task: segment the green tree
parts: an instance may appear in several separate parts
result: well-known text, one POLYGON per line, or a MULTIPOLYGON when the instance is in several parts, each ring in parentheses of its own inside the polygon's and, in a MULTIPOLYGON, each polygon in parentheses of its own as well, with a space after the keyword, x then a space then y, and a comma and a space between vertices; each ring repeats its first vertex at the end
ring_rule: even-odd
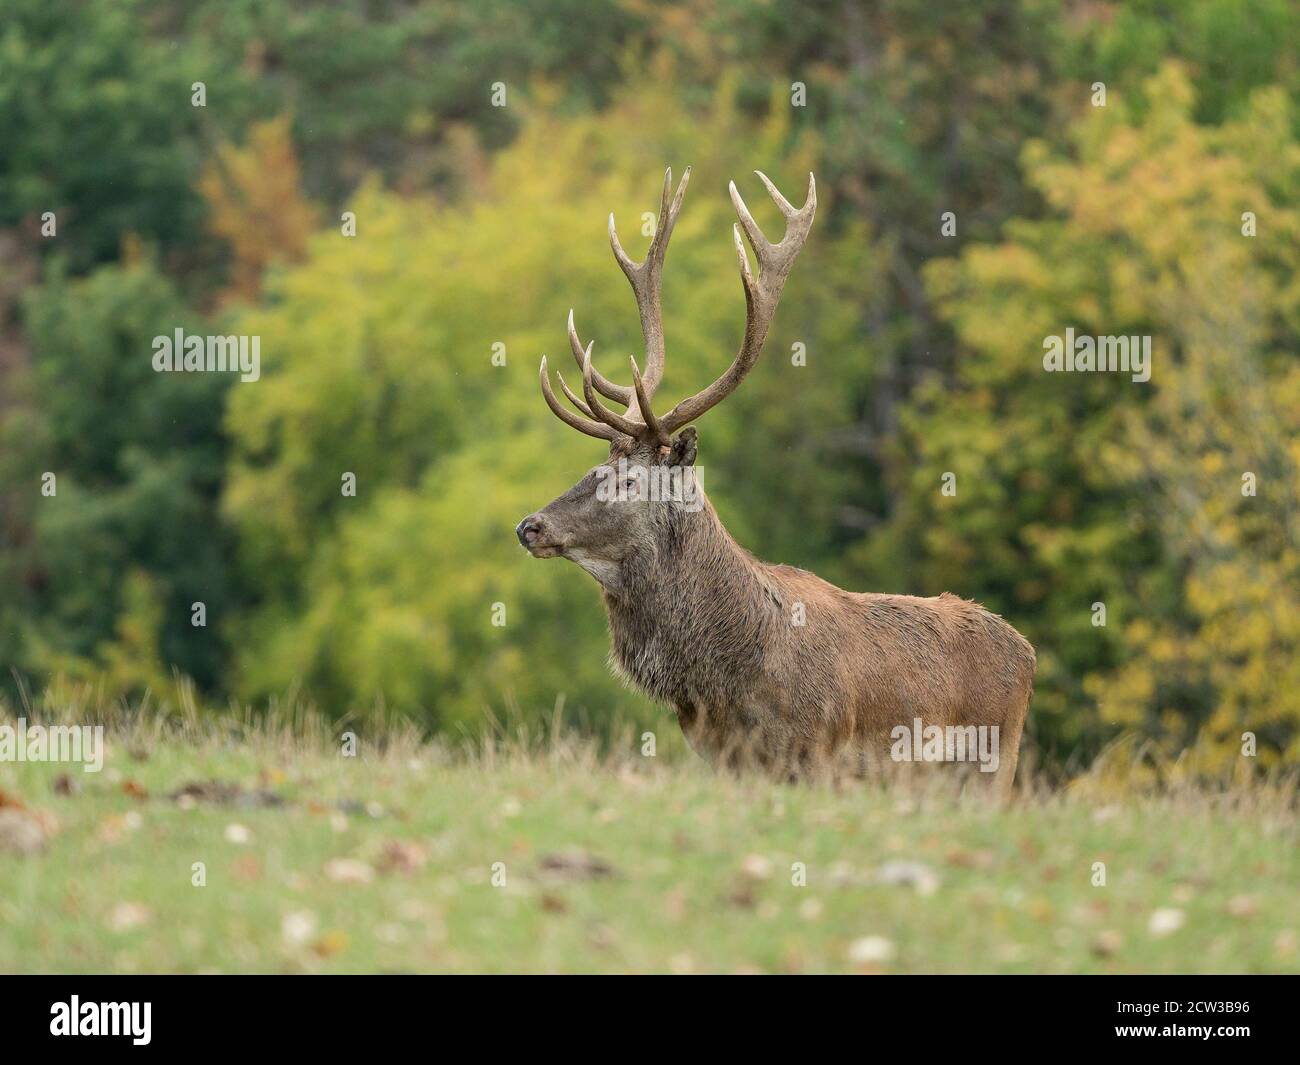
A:
POLYGON ((141 29, 146 6, 139 0, 97 0, 77 5, 75 18, 64 5, 37 0, 5 0, 0 6, 0 221, 0 226, 25 225, 27 238, 36 246, 59 249, 72 269, 81 271, 115 256, 125 235, 133 233, 167 248, 183 248, 199 228, 202 206, 191 186, 196 167, 201 111, 190 106, 190 84, 207 76, 207 69, 189 45, 157 40, 141 29), (37 233, 41 215, 48 211, 56 214, 57 239, 44 241, 37 233))
MULTIPOLYGON (((240 328, 263 336, 264 381, 232 394, 228 429, 237 446, 225 504, 240 533, 248 582, 266 590, 240 648, 241 693, 250 697, 281 691, 300 678, 314 697, 333 710, 365 708, 380 699, 444 725, 481 721, 484 708, 516 703, 525 714, 547 713, 561 691, 571 709, 599 722, 614 707, 641 706, 608 675, 603 615, 594 584, 572 566, 536 563, 519 550, 512 531, 519 518, 564 490, 605 453, 600 445, 565 428, 545 409, 537 385, 537 358, 545 351, 560 368, 569 360, 564 325, 569 307, 606 373, 624 377, 627 355, 641 346, 633 301, 608 249, 604 215, 613 207, 631 248, 642 244, 643 213, 656 211, 664 160, 695 165, 687 205, 675 231, 664 282, 669 357, 661 402, 704 386, 730 362, 743 328, 743 303, 730 236, 734 216, 724 188, 733 174, 745 186, 762 225, 778 235, 780 218, 745 172, 758 162, 796 197, 817 157, 815 141, 789 152, 789 130, 778 117, 755 127, 724 93, 703 115, 676 103, 666 67, 599 116, 572 119, 541 111, 527 115, 518 141, 495 158, 487 197, 470 205, 439 206, 370 189, 357 199, 358 237, 327 231, 313 241, 307 262, 272 279, 264 305, 247 313, 240 328), (648 112, 657 116, 653 132, 630 143, 625 134, 648 112), (505 604, 506 625, 491 625, 494 603, 505 604), (356 496, 341 491, 346 473, 356 476, 356 496), (492 364, 497 343, 504 345, 505 366, 492 364)), ((703 422, 701 454, 709 490, 737 535, 769 557, 818 566, 835 556, 836 509, 846 492, 845 473, 826 463, 822 429, 851 424, 852 382, 871 371, 848 300, 872 262, 859 233, 818 232, 795 271, 761 363, 742 390, 703 422), (806 345, 807 366, 794 365, 794 344, 806 345)))
POLYGON ((1180 67, 1170 64, 1144 86, 1147 104, 1099 109, 1079 124, 1069 157, 1037 142, 1025 154, 1026 174, 1052 207, 1048 219, 1009 222, 1001 244, 971 246, 958 260, 935 263, 928 274, 935 298, 961 340, 952 389, 933 381, 910 408, 900 449, 914 464, 898 488, 903 506, 870 548, 905 556, 929 591, 956 586, 1013 615, 1038 646, 1040 669, 1034 728, 1043 744, 1065 750, 1130 727, 1180 749, 1209 721, 1222 755, 1236 748, 1243 730, 1257 731, 1275 753, 1293 747, 1300 714, 1296 683, 1298 578, 1294 531, 1297 496, 1295 370, 1289 356, 1297 341, 1297 148, 1289 139, 1289 106, 1282 92, 1262 91, 1240 121, 1209 129, 1194 124, 1194 92, 1180 67), (1044 341, 1071 328, 1085 335, 1153 336, 1152 382, 1135 384, 1126 374, 1044 373, 1044 341), (1257 472, 1264 487, 1255 498, 1241 495, 1242 473, 1257 472), (1245 211, 1265 220, 1258 236, 1245 236, 1245 211), (943 471, 957 474, 956 496, 938 491, 943 471), (1094 626, 1094 602, 1107 606, 1106 627, 1094 626))
POLYGON ((38 669, 66 668, 74 659, 93 659, 114 639, 124 602, 124 582, 136 571, 150 579, 148 592, 139 584, 134 600, 146 617, 145 596, 156 595, 160 612, 154 635, 162 661, 210 686, 218 680, 223 655, 214 627, 191 626, 191 603, 202 602, 216 623, 237 596, 225 568, 230 546, 215 513, 223 455, 219 427, 228 380, 217 374, 171 374, 154 372, 152 338, 175 331, 207 333, 184 308, 173 286, 147 257, 126 265, 102 267, 85 279, 69 279, 56 266, 42 287, 29 294, 25 314, 32 350, 31 390, 38 413, 20 408, 10 413, 10 433, 17 450, 5 462, 26 490, 31 540, 14 581, 26 591, 23 650, 12 664, 38 669), (54 473, 56 494, 41 495, 41 476, 54 473))

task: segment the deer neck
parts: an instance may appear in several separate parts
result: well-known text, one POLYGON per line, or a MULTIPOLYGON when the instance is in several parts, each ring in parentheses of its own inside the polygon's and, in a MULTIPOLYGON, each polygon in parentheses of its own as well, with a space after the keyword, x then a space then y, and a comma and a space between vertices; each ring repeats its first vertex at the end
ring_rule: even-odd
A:
POLYGON ((654 545, 622 561, 617 591, 603 589, 613 644, 613 660, 625 675, 654 698, 677 703, 708 697, 708 692, 759 668, 763 649, 781 618, 780 594, 764 574, 764 567, 732 539, 706 498, 699 512, 675 511, 654 545))

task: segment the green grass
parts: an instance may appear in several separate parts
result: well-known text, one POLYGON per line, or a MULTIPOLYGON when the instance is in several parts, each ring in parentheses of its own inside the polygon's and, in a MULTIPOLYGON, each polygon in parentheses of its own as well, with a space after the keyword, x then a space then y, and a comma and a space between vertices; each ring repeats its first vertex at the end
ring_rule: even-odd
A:
POLYGON ((0 764, 0 802, 43 825, 48 837, 40 853, 21 854, 0 844, 0 970, 8 972, 662 972, 1274 972, 1300 969, 1300 860, 1293 784, 1155 794, 1122 793, 1093 776, 1062 792, 1033 786, 1006 809, 968 798, 864 788, 841 790, 712 775, 676 746, 659 758, 642 758, 629 738, 627 756, 597 756, 587 744, 561 741, 530 752, 518 744, 455 755, 402 734, 347 759, 320 726, 227 730, 135 721, 110 726, 104 772, 50 764, 0 764), (211 779, 274 792, 283 806, 179 803, 168 795, 188 783, 211 779), (1182 926, 1161 936, 1151 930, 1152 913, 1179 910, 1182 926), (792 885, 792 863, 805 863, 807 886, 792 885), (1092 886, 1094 862, 1105 862, 1107 886, 1092 886), (191 885, 195 862, 206 865, 206 886, 191 885), (505 886, 492 886, 493 864, 504 863, 505 886), (55 786, 62 775, 81 785, 72 795, 55 786))

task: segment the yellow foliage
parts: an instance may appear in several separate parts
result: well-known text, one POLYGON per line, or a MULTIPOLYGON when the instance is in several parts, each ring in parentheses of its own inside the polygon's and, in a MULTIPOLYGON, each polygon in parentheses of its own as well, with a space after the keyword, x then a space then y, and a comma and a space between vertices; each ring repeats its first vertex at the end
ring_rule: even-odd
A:
POLYGON ((273 262, 299 262, 316 224, 316 211, 301 193, 299 167, 287 116, 252 125, 246 146, 221 145, 200 178, 199 187, 211 210, 209 225, 213 233, 231 245, 231 281, 226 298, 253 299, 259 293, 264 273, 273 262))

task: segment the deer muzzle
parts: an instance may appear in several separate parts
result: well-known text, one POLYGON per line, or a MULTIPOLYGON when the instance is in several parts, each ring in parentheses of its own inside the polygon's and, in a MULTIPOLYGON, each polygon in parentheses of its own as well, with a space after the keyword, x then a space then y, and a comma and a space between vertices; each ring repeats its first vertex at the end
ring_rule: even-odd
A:
POLYGON ((552 541, 552 536, 544 519, 540 513, 535 513, 522 519, 516 527, 516 534, 520 544, 533 555, 540 558, 552 557, 561 553, 561 545, 552 541))

